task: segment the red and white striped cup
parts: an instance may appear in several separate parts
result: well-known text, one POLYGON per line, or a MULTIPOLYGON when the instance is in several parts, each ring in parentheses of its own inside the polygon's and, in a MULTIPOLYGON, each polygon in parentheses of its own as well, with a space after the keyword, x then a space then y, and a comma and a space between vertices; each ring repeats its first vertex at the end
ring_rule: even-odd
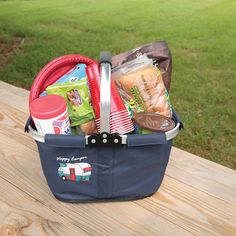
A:
MULTIPOLYGON (((100 89, 100 84, 102 84, 100 77, 99 65, 95 63, 92 64, 87 66, 86 71, 89 84, 92 101, 93 106, 96 118, 96 124, 99 131, 101 127, 101 119, 100 112, 103 113, 110 114, 110 116, 106 125, 109 126, 107 130, 111 133, 115 133, 124 134, 132 132, 134 129, 133 124, 130 118, 127 110, 121 98, 115 83, 111 78, 107 78, 110 79, 110 87, 109 86, 105 92, 103 88, 103 93, 101 97, 111 96, 108 98, 110 106, 110 111, 100 111, 101 105, 100 93, 102 89, 100 89), (110 92, 109 91, 110 88, 110 92)), ((101 132, 105 132, 102 129, 101 132)))

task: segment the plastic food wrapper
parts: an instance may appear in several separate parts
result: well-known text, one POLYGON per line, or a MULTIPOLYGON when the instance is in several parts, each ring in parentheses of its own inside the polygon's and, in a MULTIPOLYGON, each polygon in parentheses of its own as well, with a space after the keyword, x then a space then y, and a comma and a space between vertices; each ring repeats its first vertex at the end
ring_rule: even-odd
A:
POLYGON ((93 119, 94 119, 94 114, 92 106, 90 104, 89 97, 89 93, 87 84, 87 80, 88 79, 84 78, 74 83, 68 82, 60 84, 54 84, 50 86, 46 89, 47 94, 56 94, 61 96, 65 98, 67 102, 68 111, 70 120, 71 120, 71 126, 75 126, 83 124, 88 122, 93 119))
POLYGON ((152 60, 145 55, 141 55, 135 59, 119 66, 112 70, 112 77, 116 83, 121 95, 123 99, 131 105, 134 112, 154 112, 168 117, 172 117, 172 110, 170 101, 168 93, 163 82, 161 74, 159 69, 153 66, 152 60))
POLYGON ((129 61, 133 60, 139 56, 145 54, 148 58, 152 59, 153 64, 158 67, 161 73, 163 80, 163 81, 168 92, 170 91, 171 78, 172 66, 172 58, 171 53, 166 42, 162 41, 157 41, 148 44, 142 45, 138 47, 128 51, 121 53, 117 55, 112 58, 112 64, 113 68, 115 68, 129 61))
MULTIPOLYGON (((86 65, 84 64, 77 64, 73 69, 68 72, 56 81, 54 84, 59 84, 69 82, 71 83, 76 82, 84 78, 86 78, 86 69, 85 71, 86 65)), ((47 92, 45 91, 41 93, 40 96, 46 96, 47 94, 47 92)))

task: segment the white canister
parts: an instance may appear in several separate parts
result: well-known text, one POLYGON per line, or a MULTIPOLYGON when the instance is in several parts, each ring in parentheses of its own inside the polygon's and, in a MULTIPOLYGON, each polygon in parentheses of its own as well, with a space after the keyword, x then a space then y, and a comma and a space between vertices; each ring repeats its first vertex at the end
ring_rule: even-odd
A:
POLYGON ((57 95, 49 95, 41 97, 40 97, 34 100, 30 105, 30 113, 33 120, 35 124, 37 131, 44 134, 64 134, 66 135, 71 134, 70 123, 65 99, 61 96, 57 95))

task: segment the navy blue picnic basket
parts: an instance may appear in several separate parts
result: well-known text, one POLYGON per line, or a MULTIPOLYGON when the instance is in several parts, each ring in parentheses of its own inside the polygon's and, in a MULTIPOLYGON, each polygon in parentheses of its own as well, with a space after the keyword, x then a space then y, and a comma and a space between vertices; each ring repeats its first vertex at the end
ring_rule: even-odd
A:
MULTIPOLYGON (((178 133, 182 126, 182 122, 173 108, 173 119, 175 123, 175 128, 167 132, 161 132, 149 134, 133 134, 121 135, 109 133, 109 115, 110 103, 109 96, 101 92, 100 102, 100 111, 101 115, 100 120, 101 131, 99 135, 68 135, 42 134, 37 131, 31 118, 27 119, 26 130, 35 140, 38 147, 42 168, 48 184, 52 192, 56 198, 63 201, 72 202, 94 201, 101 200, 129 200, 142 198, 150 195, 156 192, 160 186, 167 166, 172 145, 172 140, 178 133), (77 170, 78 175, 69 170, 77 170)), ((111 75, 111 64, 108 59, 100 61, 101 83, 109 87, 111 75)))

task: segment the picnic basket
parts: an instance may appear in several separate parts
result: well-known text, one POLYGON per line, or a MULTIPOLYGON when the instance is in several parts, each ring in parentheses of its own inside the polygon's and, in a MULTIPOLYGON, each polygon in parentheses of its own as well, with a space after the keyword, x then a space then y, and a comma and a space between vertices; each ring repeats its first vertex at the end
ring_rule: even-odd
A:
MULTIPOLYGON (((49 187, 51 191, 57 199, 69 202, 98 201, 96 200, 127 200, 143 198, 152 194, 157 191, 162 182, 167 165, 172 145, 172 140, 178 133, 182 127, 182 123, 176 111, 173 108, 173 119, 175 123, 175 128, 167 132, 161 132, 149 134, 133 134, 121 135, 109 133, 110 127, 109 120, 110 100, 106 93, 100 92, 100 125, 101 129, 99 135, 66 135, 44 134, 37 132, 32 119, 29 117, 25 127, 27 131, 35 141, 37 145, 40 157, 42 168, 49 187), (81 174, 75 174, 76 171, 81 174)), ((44 67, 38 76, 44 79, 35 81, 32 87, 36 88, 45 87, 49 84, 49 78, 52 73, 62 73, 59 68, 64 68, 72 63, 83 63, 87 65, 95 61, 88 58, 75 54, 55 59, 44 67)), ((100 63, 100 74, 101 84, 106 90, 110 90, 111 67, 111 63, 107 57, 102 57, 100 63)), ((39 96, 39 89, 31 89, 30 100, 33 100, 39 96)))

